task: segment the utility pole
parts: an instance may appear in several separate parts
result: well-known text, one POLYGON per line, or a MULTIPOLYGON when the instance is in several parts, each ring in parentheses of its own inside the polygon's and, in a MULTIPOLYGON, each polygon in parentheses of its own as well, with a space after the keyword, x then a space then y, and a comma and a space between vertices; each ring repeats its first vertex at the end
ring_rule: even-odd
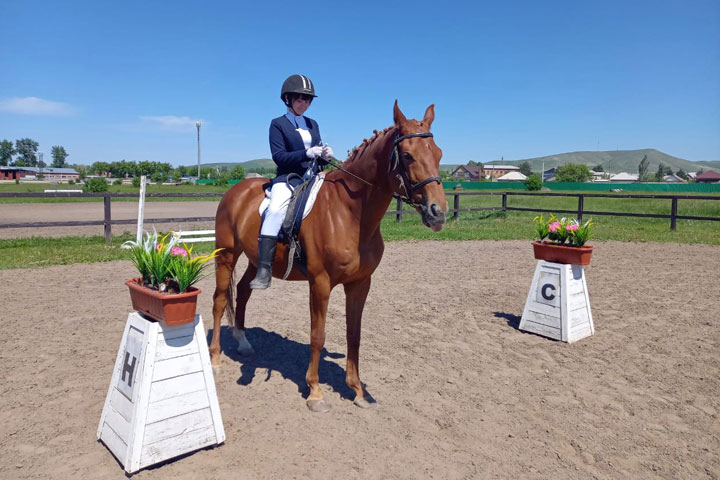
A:
POLYGON ((198 165, 197 174, 197 178, 200 179, 201 171, 201 156, 200 137, 200 133, 201 121, 198 119, 195 123, 197 130, 197 157, 198 165))

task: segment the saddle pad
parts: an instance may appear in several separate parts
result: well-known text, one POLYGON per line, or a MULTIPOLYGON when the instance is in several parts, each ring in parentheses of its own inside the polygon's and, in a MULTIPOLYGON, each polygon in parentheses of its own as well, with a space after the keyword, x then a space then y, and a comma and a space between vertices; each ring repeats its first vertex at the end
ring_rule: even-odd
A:
MULTIPOLYGON (((321 172, 317 175, 317 179, 312 187, 303 213, 303 219, 308 215, 312 208, 316 199, 317 195, 324 180, 326 172, 321 172)), ((265 192, 265 197, 261 203, 259 207, 259 215, 262 217, 270 202, 271 191, 268 188, 265 192)))

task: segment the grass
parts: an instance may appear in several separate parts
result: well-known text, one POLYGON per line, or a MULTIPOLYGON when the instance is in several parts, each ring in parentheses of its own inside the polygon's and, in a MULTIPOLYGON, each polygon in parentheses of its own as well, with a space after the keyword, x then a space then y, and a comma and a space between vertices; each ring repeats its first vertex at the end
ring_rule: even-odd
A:
MULTIPOLYGON (((532 240, 534 232, 532 219, 538 214, 533 212, 498 211, 462 212, 457 222, 453 221, 451 213, 443 230, 436 234, 423 225, 419 215, 404 215, 401 223, 397 223, 394 216, 386 215, 381 224, 384 239, 390 241, 426 239, 441 240, 506 240, 513 239, 532 240)), ((25 268, 128 259, 128 252, 120 248, 121 243, 135 237, 129 233, 114 237, 111 245, 106 245, 102 236, 85 237, 43 238, 39 237, 5 240, 0 240, 0 269, 25 268)), ((592 215, 585 214, 584 221, 592 217, 595 224, 593 241, 607 241, 696 243, 720 245, 720 221, 703 221, 677 220, 677 231, 671 231, 669 219, 642 218, 592 215)), ((584 210, 644 213, 669 214, 671 201, 663 199, 585 198, 584 210)), ((554 210, 577 210, 577 198, 567 197, 508 196, 507 204, 511 207, 544 208, 554 210)), ((678 214, 720 218, 720 200, 679 200, 678 214)), ((501 207, 501 195, 461 196, 460 208, 501 207)), ((193 191, 219 187, 173 186, 156 187, 171 192, 174 188, 188 187, 193 191)), ((207 243, 194 246, 199 253, 210 253, 212 245, 207 243)), ((448 195, 449 208, 452 208, 453 197, 448 195)), ((389 209, 396 209, 394 201, 389 209)), ((561 216, 574 216, 571 214, 557 214, 561 216)))
MULTIPOLYGON (((35 268, 53 265, 66 265, 78 263, 92 263, 119 260, 130 260, 129 251, 121 248, 122 243, 128 240, 135 240, 135 236, 127 232, 120 236, 114 236, 111 244, 106 244, 103 236, 86 236, 51 238, 36 237, 0 240, 0 270, 19 268, 35 268)), ((193 251, 199 253, 212 253, 212 243, 203 243, 193 245, 193 251)))

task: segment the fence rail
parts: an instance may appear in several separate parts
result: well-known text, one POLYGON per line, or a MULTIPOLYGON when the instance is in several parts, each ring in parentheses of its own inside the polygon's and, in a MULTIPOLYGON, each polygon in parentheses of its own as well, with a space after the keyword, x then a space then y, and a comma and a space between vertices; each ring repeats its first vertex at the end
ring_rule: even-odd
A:
MULTIPOLYGON (((453 196, 453 207, 447 211, 457 222, 460 213, 487 211, 520 211, 576 214, 578 221, 582 221, 583 215, 658 218, 670 219, 670 230, 676 230, 677 220, 720 221, 720 217, 678 215, 678 200, 697 200, 720 201, 720 196, 698 195, 599 194, 591 193, 579 194, 575 193, 521 192, 491 192, 446 192, 446 196, 453 196), (600 198, 666 199, 670 201, 670 214, 637 213, 585 210, 583 201, 587 198, 600 198), (577 209, 550 209, 508 206, 507 199, 511 196, 551 197, 577 197, 577 209), (501 206, 489 207, 461 208, 461 199, 465 196, 490 196, 501 197, 501 206)), ((0 224, 0 228, 40 228, 45 227, 103 225, 105 240, 110 244, 112 237, 112 225, 123 225, 138 223, 133 219, 115 220, 111 219, 111 198, 139 198, 139 194, 133 193, 68 193, 64 192, 44 193, 10 193, 2 192, 0 198, 7 197, 23 198, 32 197, 49 198, 58 197, 103 198, 104 208, 104 220, 51 222, 35 222, 0 224)), ((214 221, 216 217, 145 218, 147 223, 181 223, 214 221)), ((149 193, 145 197, 158 198, 185 197, 207 198, 222 197, 224 193, 149 193)), ((398 199, 395 210, 388 210, 385 215, 395 215, 396 221, 401 222, 404 215, 418 214, 415 210, 403 210, 402 202, 398 199)))

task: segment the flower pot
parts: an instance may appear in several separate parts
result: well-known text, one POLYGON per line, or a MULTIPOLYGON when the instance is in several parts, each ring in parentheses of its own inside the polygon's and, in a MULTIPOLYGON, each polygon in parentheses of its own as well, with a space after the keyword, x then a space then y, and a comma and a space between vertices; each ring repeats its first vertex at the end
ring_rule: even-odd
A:
POLYGON ((558 263, 585 266, 590 264, 591 255, 594 247, 590 246, 574 247, 563 245, 558 245, 536 241, 532 242, 535 259, 558 263))
POLYGON ((194 322, 198 296, 202 291, 190 286, 186 292, 178 294, 162 293, 144 286, 140 277, 125 282, 129 289, 133 308, 137 311, 153 319, 164 323, 169 326, 179 325, 194 322))

